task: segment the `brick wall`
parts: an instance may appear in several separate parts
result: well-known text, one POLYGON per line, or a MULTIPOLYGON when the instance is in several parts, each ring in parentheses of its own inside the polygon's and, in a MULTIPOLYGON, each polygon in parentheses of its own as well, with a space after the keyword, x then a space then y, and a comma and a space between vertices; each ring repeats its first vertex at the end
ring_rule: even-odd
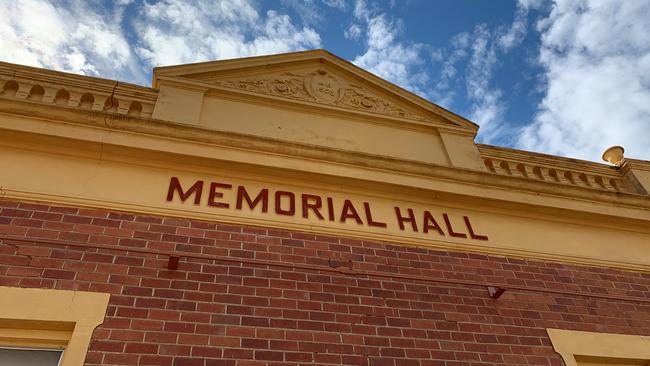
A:
POLYGON ((254 227, 138 215, 102 210, 51 206, 2 200, 0 204, 0 236, 24 239, 0 241, 0 285, 105 292, 112 293, 105 323, 95 330, 86 365, 234 365, 242 366, 275 365, 390 365, 403 366, 516 364, 521 365, 562 365, 561 359, 552 349, 545 328, 557 328, 602 332, 650 335, 650 274, 419 248, 254 227), (498 300, 490 299, 485 284, 503 284, 521 289, 510 289, 498 300), (181 255, 179 270, 168 270, 168 250, 181 255))

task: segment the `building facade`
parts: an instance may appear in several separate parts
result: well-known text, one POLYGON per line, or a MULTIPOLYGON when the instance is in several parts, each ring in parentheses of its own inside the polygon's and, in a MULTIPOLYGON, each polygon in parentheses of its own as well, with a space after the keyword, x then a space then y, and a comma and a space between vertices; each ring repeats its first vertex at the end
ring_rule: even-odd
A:
POLYGON ((650 162, 623 157, 622 148, 606 150, 607 165, 474 143, 479 126, 321 50, 297 53, 155 68, 152 88, 0 62, 0 364, 31 365, 291 366, 306 365, 421 366, 444 365, 649 365, 650 361, 650 162))

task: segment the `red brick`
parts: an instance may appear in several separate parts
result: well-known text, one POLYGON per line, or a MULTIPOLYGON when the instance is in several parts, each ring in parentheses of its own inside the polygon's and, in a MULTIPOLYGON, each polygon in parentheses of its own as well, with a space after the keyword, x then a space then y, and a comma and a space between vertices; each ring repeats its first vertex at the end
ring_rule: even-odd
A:
POLYGON ((244 348, 264 349, 268 349, 269 347, 269 341, 264 339, 255 339, 243 338, 245 339, 241 339, 241 347, 244 348))
POLYGON ((53 206, 49 208, 49 212, 54 212, 68 214, 74 215, 75 214, 78 212, 78 208, 70 207, 61 207, 53 206))
POLYGON ((139 355, 135 354, 110 353, 109 353, 105 353, 103 358, 105 364, 128 365, 138 365, 139 355))
MULTIPOLYGON (((78 224, 74 225, 74 231, 85 234, 100 234, 104 232, 104 228, 100 226, 90 225, 81 224, 78 224)), ((77 241, 81 241, 83 240, 79 240, 77 241)))
POLYGON ((205 366, 205 362, 203 358, 174 358, 174 361, 173 366, 205 366))
POLYGON ((34 219, 42 220, 47 221, 59 221, 62 219, 63 215, 59 213, 43 212, 36 211, 30 216, 34 219))
POLYGON ((159 346, 159 354, 163 355, 182 356, 189 356, 191 351, 191 346, 181 345, 175 345, 163 344, 159 346))
POLYGON ((179 344, 202 345, 207 345, 209 342, 210 337, 206 335, 186 334, 179 334, 178 338, 178 342, 179 344))
POLYGON ((28 227, 39 228, 43 226, 43 221, 41 220, 30 219, 24 218, 14 218, 12 221, 12 225, 17 226, 23 226, 28 227))
POLYGON ((132 319, 131 322, 131 329, 144 330, 162 330, 164 325, 165 324, 161 321, 145 320, 136 319, 132 319))
POLYGON ((88 217, 77 216, 75 215, 64 215, 62 219, 62 222, 66 223, 81 224, 90 224, 92 221, 92 219, 88 217))
POLYGON ((9 267, 11 268, 7 268, 6 275, 10 276, 25 277, 38 277, 42 275, 43 269, 38 268, 20 267, 9 267))
POLYGON ((128 308, 121 307, 117 309, 116 316, 120 317, 129 318, 148 318, 148 309, 128 308))
POLYGON ((195 357, 203 357, 218 358, 222 357, 223 351, 222 349, 213 347, 199 347, 195 346, 193 347, 192 348, 191 355, 195 357))
MULTIPOLYGON (((141 331, 121 330, 112 330, 109 337, 111 340, 128 341, 143 341, 145 333, 141 331)), ((96 336, 96 331, 95 334, 96 336)))
POLYGON ((150 216, 136 215, 134 219, 136 221, 140 222, 144 222, 158 224, 162 224, 163 220, 162 218, 150 216))
POLYGON ((139 365, 143 365, 163 366, 172 365, 173 359, 172 357, 159 356, 155 355, 144 355, 140 357, 139 361, 139 365))
POLYGON ((68 271, 52 269, 45 269, 43 272, 43 277, 47 278, 62 279, 74 279, 76 274, 76 273, 72 271, 68 271))
POLYGON ((40 287, 112 293, 106 320, 95 332, 88 359, 91 363, 120 364, 244 366, 275 366, 304 363, 325 364, 420 365, 492 363, 561 365, 561 359, 554 353, 545 331, 546 326, 636 334, 650 327, 641 315, 649 311, 647 306, 615 300, 602 301, 578 296, 510 290, 498 301, 490 300, 484 287, 426 282, 426 278, 438 278, 481 281, 606 294, 644 297, 650 288, 650 276, 617 270, 426 249, 271 229, 217 224, 191 220, 144 216, 93 209, 62 208, 0 201, 0 233, 67 240, 119 246, 115 250, 0 244, 0 285, 40 287), (158 249, 240 258, 240 264, 183 257, 179 270, 168 270, 166 257, 123 250, 135 247, 147 250, 158 249), (386 277, 356 276, 330 272, 331 259, 360 270, 383 271, 386 277), (392 272, 425 277, 421 282, 389 277, 392 272), (284 266, 249 264, 249 258, 284 262, 284 266), (293 263, 308 263, 314 269, 292 268, 293 263), (175 242, 162 242, 163 235, 175 242))
POLYGON ((123 228, 105 227, 104 232, 105 235, 114 236, 125 238, 132 237, 134 231, 132 230, 127 229, 123 228))
POLYGON ((278 361, 283 361, 284 357, 284 353, 282 352, 268 351, 255 351, 255 356, 254 356, 256 360, 278 361))
POLYGON ((151 354, 158 354, 158 345, 151 343, 127 343, 124 352, 128 353, 151 354))
POLYGON ((3 208, 0 212, 0 216, 3 217, 15 217, 26 218, 31 217, 33 213, 32 210, 23 210, 11 208, 3 208))
POLYGON ((90 346, 93 350, 109 352, 123 352, 125 345, 123 342, 113 341, 93 341, 90 346))
MULTIPOLYGON (((233 337, 253 337, 255 334, 255 328, 241 327, 234 325, 235 324, 239 324, 239 318, 236 318, 237 322, 233 322, 233 324, 226 325, 220 325, 222 324, 216 326, 218 331, 212 334, 219 335, 225 335, 233 337)), ((202 325, 197 325, 197 329, 201 329, 202 325)))
POLYGON ((23 236, 27 233, 28 229, 27 227, 22 227, 10 225, 0 225, 0 234, 5 234, 15 236, 23 236))
POLYGON ((209 336, 209 344, 210 346, 219 347, 239 347, 240 343, 240 338, 234 337, 213 336, 209 336))
MULTIPOLYGON (((274 350, 293 351, 298 351, 299 347, 298 346, 298 342, 292 341, 275 340, 271 340, 270 343, 270 349, 274 350)), ((328 351, 332 352, 332 349, 328 347, 328 351)))
POLYGON ((31 246, 21 246, 18 250, 17 254, 22 255, 33 257, 48 257, 52 254, 52 250, 51 248, 47 248, 31 246))
POLYGON ((121 238, 118 243, 120 246, 131 247, 143 248, 146 247, 147 242, 146 240, 129 238, 121 238))

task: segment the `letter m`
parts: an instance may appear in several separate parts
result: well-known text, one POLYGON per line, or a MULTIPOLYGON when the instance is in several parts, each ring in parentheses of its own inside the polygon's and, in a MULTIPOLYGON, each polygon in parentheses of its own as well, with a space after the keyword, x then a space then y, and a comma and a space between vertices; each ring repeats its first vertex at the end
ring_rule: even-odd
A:
POLYGON ((172 201, 175 192, 177 192, 182 202, 186 201, 194 193, 194 204, 198 205, 200 203, 203 187, 203 181, 201 180, 196 181, 186 192, 184 192, 177 177, 172 177, 170 183, 167 195, 167 201, 172 201))
POLYGON ((262 212, 265 213, 268 211, 268 188, 263 188, 253 201, 250 197, 244 186, 239 186, 237 194, 236 208, 241 211, 244 199, 252 211, 261 201, 262 204, 262 212))

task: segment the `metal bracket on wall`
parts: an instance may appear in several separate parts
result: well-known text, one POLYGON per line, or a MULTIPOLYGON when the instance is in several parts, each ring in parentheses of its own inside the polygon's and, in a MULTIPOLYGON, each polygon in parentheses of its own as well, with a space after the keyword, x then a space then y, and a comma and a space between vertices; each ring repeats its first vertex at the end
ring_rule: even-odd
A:
POLYGON ((506 290, 505 288, 489 286, 487 287, 490 298, 491 298, 495 300, 499 298, 506 290))

